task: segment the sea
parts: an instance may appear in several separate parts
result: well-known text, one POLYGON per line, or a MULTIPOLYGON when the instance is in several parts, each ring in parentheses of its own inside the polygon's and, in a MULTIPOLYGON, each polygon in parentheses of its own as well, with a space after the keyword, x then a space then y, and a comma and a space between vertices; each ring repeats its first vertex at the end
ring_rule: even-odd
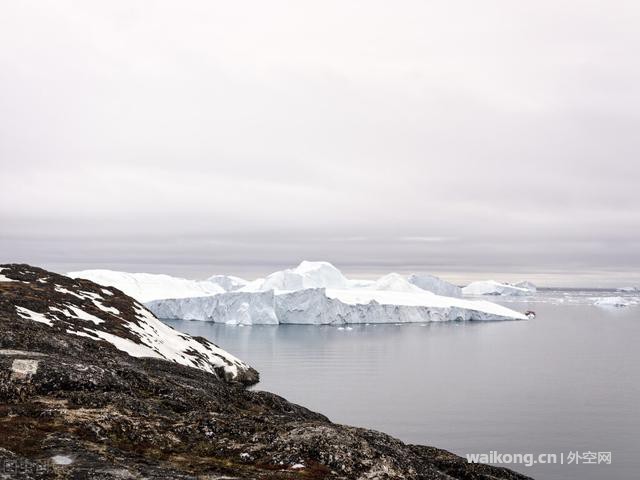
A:
POLYGON ((640 479, 640 304, 610 308, 594 305, 595 298, 621 295, 633 302, 633 295, 610 291, 546 289, 531 297, 490 297, 494 301, 520 311, 534 310, 537 318, 523 321, 479 322, 442 322, 407 324, 365 324, 346 326, 281 325, 231 326, 200 321, 164 320, 176 329, 206 337, 259 370, 262 379, 254 389, 269 391, 328 416, 332 421, 379 430, 411 443, 435 446, 462 455, 486 455, 484 459, 538 479, 640 479))

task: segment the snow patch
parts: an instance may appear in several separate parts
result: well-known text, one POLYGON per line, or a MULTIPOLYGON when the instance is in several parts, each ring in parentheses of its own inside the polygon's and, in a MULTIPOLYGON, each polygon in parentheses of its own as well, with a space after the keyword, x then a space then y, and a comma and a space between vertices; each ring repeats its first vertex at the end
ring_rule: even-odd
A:
POLYGON ((120 315, 120 311, 116 308, 103 305, 102 303, 97 300, 93 300, 93 304, 98 308, 103 311, 114 315, 120 315))
POLYGON ((95 303, 100 300, 103 300, 103 297, 97 294, 90 292, 85 291, 81 291, 75 292, 56 284, 54 288, 56 292, 57 292, 74 296, 77 298, 84 300, 90 300, 95 303))
POLYGON ((80 299, 84 299, 85 298, 81 295, 77 293, 71 291, 61 286, 57 285, 55 285, 54 290, 59 293, 65 294, 72 295, 80 299))
POLYGON ((80 291, 79 293, 82 297, 84 299, 89 299, 94 301, 97 300, 103 300, 103 297, 95 293, 84 291, 80 291))
POLYGON ((25 319, 27 319, 48 325, 48 326, 52 326, 52 320, 48 318, 43 314, 35 312, 23 307, 16 306, 16 308, 18 315, 25 319))
POLYGON ((77 307, 70 304, 65 304, 63 308, 54 307, 52 306, 48 309, 53 312, 58 312, 70 318, 76 318, 81 320, 88 321, 92 322, 97 325, 105 322, 104 320, 88 313, 81 309, 77 307))
POLYGON ((108 333, 100 330, 88 329, 86 328, 81 331, 76 331, 67 329, 67 333, 96 340, 96 338, 104 340, 113 345, 118 349, 134 357, 140 357, 163 358, 160 354, 145 345, 136 343, 131 340, 108 333))

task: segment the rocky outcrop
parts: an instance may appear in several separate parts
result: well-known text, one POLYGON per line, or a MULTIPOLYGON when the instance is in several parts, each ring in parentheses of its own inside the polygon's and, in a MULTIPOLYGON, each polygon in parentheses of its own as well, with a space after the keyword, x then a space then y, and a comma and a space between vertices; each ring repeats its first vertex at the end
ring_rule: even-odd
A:
POLYGON ((195 337, 176 331, 159 320, 141 304, 112 287, 105 287, 83 279, 74 279, 25 265, 0 265, 0 272, 6 280, 0 282, 0 314, 3 322, 15 325, 24 325, 24 332, 37 328, 32 338, 24 338, 33 344, 45 343, 60 339, 73 343, 73 351, 82 352, 98 343, 103 348, 115 348, 135 357, 159 358, 204 370, 227 380, 249 384, 258 382, 258 373, 246 364, 202 337, 195 337))
MULTIPOLYGON (((176 354, 189 359, 181 362, 162 356, 162 346, 153 342, 148 327, 158 328, 147 311, 144 315, 136 302, 115 289, 102 287, 85 280, 73 280, 25 265, 1 265, 0 294, 0 462, 9 478, 40 479, 61 478, 104 479, 128 478, 171 479, 223 478, 250 479, 525 479, 520 475, 505 469, 469 463, 454 454, 430 447, 409 445, 379 432, 333 424, 327 418, 269 393, 246 390, 242 384, 257 381, 257 374, 238 360, 238 375, 234 377, 214 363, 197 348, 176 354), (109 335, 131 342, 157 354, 133 356, 109 335)), ((195 341, 213 351, 213 343, 180 334, 183 341, 195 341)))

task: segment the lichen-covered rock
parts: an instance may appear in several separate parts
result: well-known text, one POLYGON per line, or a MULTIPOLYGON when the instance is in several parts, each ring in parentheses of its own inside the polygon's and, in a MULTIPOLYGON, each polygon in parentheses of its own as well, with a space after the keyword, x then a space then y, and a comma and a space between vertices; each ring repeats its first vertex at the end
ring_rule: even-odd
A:
POLYGON ((113 288, 97 300, 109 313, 93 303, 102 287, 90 282, 63 278, 28 266, 3 266, 0 273, 11 281, 0 281, 0 460, 6 477, 38 480, 54 478, 111 479, 143 478, 152 479, 448 479, 525 479, 520 475, 505 469, 469 464, 458 456, 430 447, 407 445, 382 433, 334 424, 324 417, 269 393, 246 390, 242 384, 217 369, 200 368, 201 364, 179 363, 160 356, 133 356, 97 335, 79 336, 71 332, 87 327, 135 341, 136 330, 122 325, 140 318, 134 301, 113 288), (84 312, 79 319, 50 308, 75 312, 71 306, 84 312), (18 306, 32 312, 20 316, 18 306), (91 317, 105 320, 97 324, 91 317))

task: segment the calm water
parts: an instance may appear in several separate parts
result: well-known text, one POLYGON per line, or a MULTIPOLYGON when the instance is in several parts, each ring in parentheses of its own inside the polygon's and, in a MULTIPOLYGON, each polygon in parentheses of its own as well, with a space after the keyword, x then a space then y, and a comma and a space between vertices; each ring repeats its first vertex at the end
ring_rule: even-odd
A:
POLYGON ((326 415, 334 421, 381 430, 409 442, 433 445, 461 454, 495 451, 506 453, 562 453, 573 451, 612 452, 612 465, 510 465, 514 469, 540 479, 640 479, 640 307, 605 309, 572 302, 555 304, 545 301, 533 304, 508 303, 512 308, 537 310, 536 320, 516 322, 352 326, 351 330, 328 326, 269 326, 235 327, 192 321, 166 321, 177 329, 206 337, 253 365, 261 372, 260 389, 271 391, 326 415))

